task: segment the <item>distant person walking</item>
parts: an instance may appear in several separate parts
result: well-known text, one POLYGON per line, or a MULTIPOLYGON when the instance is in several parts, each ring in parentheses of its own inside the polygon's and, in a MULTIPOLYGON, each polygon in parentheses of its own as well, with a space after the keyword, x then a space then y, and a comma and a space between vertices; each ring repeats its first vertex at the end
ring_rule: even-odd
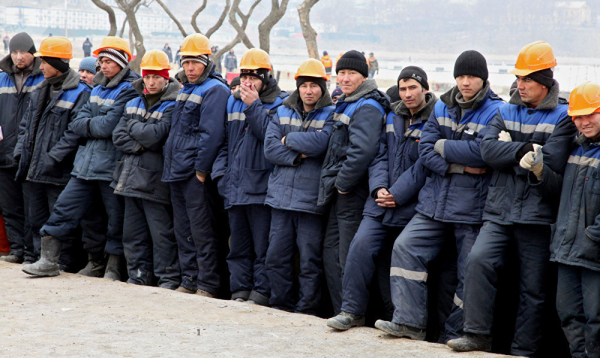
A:
POLYGON ((3 39, 4 47, 4 52, 7 53, 8 51, 10 39, 8 36, 8 34, 7 33, 3 39))
POLYGON ((82 48, 84 52, 84 57, 90 57, 91 55, 91 50, 93 46, 93 45, 89 39, 89 36, 84 42, 82 46, 82 48))
POLYGON ((173 62, 173 58, 172 51, 168 43, 167 42, 162 50, 162 51, 166 53, 168 57, 169 63, 171 63, 173 62))
POLYGON ((373 79, 375 74, 378 73, 379 67, 377 59, 374 57, 374 53, 371 52, 369 55, 368 61, 369 69, 369 73, 368 77, 369 79, 373 79))
POLYGON ((229 72, 234 72, 234 71, 237 67, 237 58, 235 55, 233 50, 229 50, 231 51, 226 55, 224 62, 224 65, 228 73, 229 72))

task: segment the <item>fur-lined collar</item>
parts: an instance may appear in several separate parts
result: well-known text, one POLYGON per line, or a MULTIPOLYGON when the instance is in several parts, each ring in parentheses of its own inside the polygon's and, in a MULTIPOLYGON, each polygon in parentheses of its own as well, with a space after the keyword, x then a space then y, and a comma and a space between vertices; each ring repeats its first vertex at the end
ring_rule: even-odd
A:
MULTIPOLYGON (((554 83, 553 86, 549 90, 547 95, 542 101, 535 109, 538 110, 552 110, 558 107, 559 99, 559 85, 557 81, 553 79, 554 83)), ((519 94, 518 90, 513 93, 510 99, 509 103, 512 104, 527 107, 529 106, 523 102, 519 94)))

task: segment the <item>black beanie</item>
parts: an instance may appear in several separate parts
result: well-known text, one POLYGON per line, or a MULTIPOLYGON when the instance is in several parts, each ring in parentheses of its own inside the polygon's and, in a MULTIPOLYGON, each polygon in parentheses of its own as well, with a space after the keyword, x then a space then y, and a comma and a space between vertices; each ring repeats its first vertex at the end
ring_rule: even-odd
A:
POLYGON ((545 69, 539 71, 533 72, 526 76, 527 77, 542 85, 547 86, 545 87, 550 88, 552 87, 554 82, 553 77, 553 71, 550 69, 545 69))
POLYGON ((62 59, 54 57, 50 57, 44 56, 40 57, 51 66, 62 73, 64 73, 68 71, 70 67, 68 62, 66 62, 62 59))
POLYGON ((240 79, 240 77, 238 76, 234 78, 233 78, 229 86, 230 90, 233 86, 239 86, 241 84, 240 79))
POLYGON ((454 72, 454 78, 464 75, 468 75, 473 76, 480 78, 485 82, 488 78, 488 71, 487 64, 486 60, 483 55, 476 51, 472 50, 469 50, 462 53, 457 59, 455 63, 454 72))
POLYGON ((424 89, 429 90, 427 75, 423 69, 419 67, 415 66, 406 66, 401 72, 397 80, 398 86, 401 79, 413 79, 420 83, 424 89))
POLYGON ((395 85, 387 89, 386 93, 390 98, 390 103, 393 103, 398 101, 402 99, 400 98, 399 93, 399 89, 398 85, 395 85))
POLYGON ((26 32, 22 32, 17 34, 12 37, 9 43, 9 48, 10 52, 18 50, 28 52, 34 54, 36 50, 34 43, 31 37, 26 32))
POLYGON ((324 78, 305 76, 299 76, 296 80, 296 88, 299 88, 303 83, 307 82, 311 82, 316 83, 320 87, 322 91, 322 95, 325 94, 326 90, 326 81, 324 78))
POLYGON ((358 72, 365 77, 368 77, 368 66, 364 55, 357 51, 352 50, 345 53, 338 61, 336 65, 336 75, 340 70, 347 69, 354 70, 358 72))

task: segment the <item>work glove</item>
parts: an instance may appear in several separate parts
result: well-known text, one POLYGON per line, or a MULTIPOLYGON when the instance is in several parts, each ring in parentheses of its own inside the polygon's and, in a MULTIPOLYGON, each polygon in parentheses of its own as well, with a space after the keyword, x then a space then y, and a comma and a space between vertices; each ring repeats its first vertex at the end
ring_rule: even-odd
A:
POLYGON ((512 142, 512 139, 510 135, 507 131, 501 131, 498 136, 498 140, 501 141, 508 142, 512 142))
POLYGON ((541 181, 543 169, 543 159, 542 146, 537 144, 533 144, 534 151, 530 151, 525 154, 521 159, 519 165, 523 168, 531 171, 536 177, 540 181, 541 181))

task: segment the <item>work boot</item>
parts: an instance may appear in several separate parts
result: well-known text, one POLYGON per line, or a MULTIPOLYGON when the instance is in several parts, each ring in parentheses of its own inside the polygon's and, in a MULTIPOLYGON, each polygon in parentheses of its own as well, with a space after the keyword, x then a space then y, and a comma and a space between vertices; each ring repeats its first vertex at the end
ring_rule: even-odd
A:
POLYGON ((174 291, 179 292, 190 294, 196 294, 197 291, 195 290, 191 290, 186 288, 182 286, 180 286, 174 291))
POLYGON ((375 323, 375 327, 391 335, 398 337, 408 338, 414 340, 425 340, 426 332, 424 329, 420 329, 404 325, 396 324, 397 323, 381 320, 377 320, 375 323))
POLYGON ((90 277, 103 277, 105 272, 106 264, 103 252, 98 252, 96 253, 88 253, 88 262, 86 266, 78 272, 78 274, 90 277))
POLYGON ((198 295, 205 297, 212 298, 216 298, 216 295, 213 294, 209 292, 204 290, 198 289, 196 293, 198 295))
POLYGON ((0 260, 11 263, 14 263, 19 264, 23 262, 24 258, 21 256, 20 256, 13 254, 8 254, 10 255, 0 257, 0 260))
POLYGON ((483 351, 487 352, 491 351, 492 336, 488 335, 484 335, 467 333, 465 335, 459 338, 448 341, 447 345, 451 348, 456 351, 462 352, 477 351, 483 351))
POLYGON ((343 311, 336 316, 331 318, 326 321, 327 326, 339 330, 344 331, 354 327, 365 326, 365 317, 360 315, 356 315, 351 313, 348 313, 343 311))
POLYGON ((60 240, 52 236, 45 236, 41 238, 41 258, 35 263, 23 266, 23 271, 28 274, 41 277, 52 276, 56 276, 60 274, 58 261, 59 259, 61 246, 62 244, 60 240))
POLYGON ((125 265, 125 259, 123 255, 109 255, 109 257, 106 266, 106 271, 103 277, 114 281, 121 281, 121 273, 123 272, 125 265))

